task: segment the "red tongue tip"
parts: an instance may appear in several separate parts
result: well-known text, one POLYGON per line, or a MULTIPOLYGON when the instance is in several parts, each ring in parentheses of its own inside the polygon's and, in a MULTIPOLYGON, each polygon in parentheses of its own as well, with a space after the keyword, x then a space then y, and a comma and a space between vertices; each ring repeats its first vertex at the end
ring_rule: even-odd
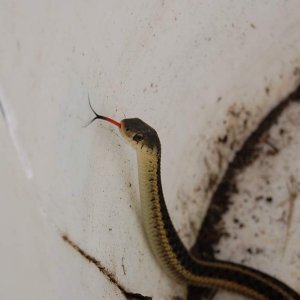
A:
POLYGON ((116 121, 112 119, 107 117, 103 117, 104 120, 109 122, 121 128, 121 123, 116 121))

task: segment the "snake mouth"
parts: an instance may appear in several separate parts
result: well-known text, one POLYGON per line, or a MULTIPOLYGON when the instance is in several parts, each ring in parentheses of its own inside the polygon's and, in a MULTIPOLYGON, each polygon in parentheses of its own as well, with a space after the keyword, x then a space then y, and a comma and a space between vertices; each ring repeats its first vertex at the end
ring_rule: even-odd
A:
POLYGON ((122 136, 131 146, 136 147, 137 145, 138 144, 134 142, 134 139, 135 131, 131 129, 129 125, 130 125, 130 119, 123 119, 120 123, 120 127, 119 129, 122 136))

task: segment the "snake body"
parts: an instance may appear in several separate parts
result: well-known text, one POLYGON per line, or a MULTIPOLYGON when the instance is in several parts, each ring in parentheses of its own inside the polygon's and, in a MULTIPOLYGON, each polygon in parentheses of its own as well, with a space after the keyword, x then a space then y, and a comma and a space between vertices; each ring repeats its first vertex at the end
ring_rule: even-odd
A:
POLYGON ((106 117, 100 116, 93 110, 96 116, 92 121, 96 119, 103 119, 112 123, 118 126, 123 137, 136 149, 138 161, 139 184, 142 212, 142 218, 147 238, 152 252, 163 269, 176 281, 185 284, 204 287, 226 289, 246 296, 258 300, 300 300, 299 294, 279 280, 262 272, 246 266, 226 261, 216 260, 200 260, 193 257, 187 250, 180 239, 174 227, 169 215, 164 198, 162 188, 160 171, 161 163, 161 147, 158 135, 153 128, 138 118, 124 119, 120 123, 106 117))

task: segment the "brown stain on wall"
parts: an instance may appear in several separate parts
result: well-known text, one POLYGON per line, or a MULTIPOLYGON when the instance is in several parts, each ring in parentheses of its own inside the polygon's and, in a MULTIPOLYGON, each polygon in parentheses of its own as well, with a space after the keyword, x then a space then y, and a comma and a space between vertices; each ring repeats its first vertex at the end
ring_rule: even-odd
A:
POLYGON ((151 300, 152 298, 153 297, 145 296, 139 293, 135 293, 127 291, 117 280, 113 274, 106 268, 103 266, 101 262, 94 257, 89 254, 73 241, 69 238, 67 234, 63 234, 64 235, 61 235, 62 239, 76 251, 82 256, 89 262, 95 265, 100 272, 114 285, 115 285, 128 300, 151 300))
MULTIPOLYGON (((207 195, 212 193, 211 202, 199 233, 195 244, 191 250, 192 254, 196 257, 213 259, 216 253, 214 248, 219 242, 222 237, 229 234, 223 226, 222 219, 224 215, 230 207, 231 203, 231 196, 239 193, 236 181, 237 175, 241 173, 257 159, 260 153, 263 144, 268 146, 267 155, 276 155, 278 150, 271 142, 268 138, 268 133, 271 127, 277 123, 278 119, 291 102, 300 102, 300 85, 296 90, 269 112, 243 144, 239 146, 239 141, 233 138, 239 136, 235 130, 248 130, 247 126, 252 114, 243 108, 237 111, 235 106, 231 106, 228 111, 229 115, 235 118, 241 118, 242 120, 240 129, 236 129, 231 126, 224 124, 228 132, 217 139, 217 143, 222 144, 233 151, 238 147, 240 150, 236 151, 233 160, 229 162, 226 170, 222 178, 219 178, 218 172, 215 169, 208 177, 205 191, 207 195)), ((215 291, 203 288, 189 287, 188 300, 205 299, 213 299, 215 291)), ((217 165, 220 171, 224 163, 228 163, 223 159, 222 148, 216 157, 218 157, 217 165)), ((291 196, 291 200, 297 198, 291 196)), ((252 252, 253 248, 248 251, 252 252)), ((207 163, 209 171, 209 163, 207 163)))

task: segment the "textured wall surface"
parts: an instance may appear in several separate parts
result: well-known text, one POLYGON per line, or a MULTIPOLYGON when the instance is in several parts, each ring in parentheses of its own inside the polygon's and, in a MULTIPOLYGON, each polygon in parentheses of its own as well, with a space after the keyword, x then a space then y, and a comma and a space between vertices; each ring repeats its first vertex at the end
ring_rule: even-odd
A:
MULTIPOLYGON (((210 173, 222 174, 234 154, 268 112, 299 85, 300 49, 300 4, 299 0, 281 1, 118 1, 18 1, 0 0, 0 236, 0 299, 123 299, 134 293, 159 299, 185 297, 186 289, 169 280, 157 265, 148 248, 141 223, 135 153, 122 139, 118 131, 109 124, 95 123, 86 128, 82 127, 93 117, 88 105, 88 93, 96 111, 119 120, 128 117, 139 117, 157 129, 162 142, 162 174, 166 201, 176 228, 188 248, 193 244, 212 192, 207 191, 210 173), (222 146, 222 165, 218 164, 218 153, 215 142, 230 129, 235 144, 231 147, 222 146), (244 118, 231 117, 242 110, 251 113, 246 126, 242 126, 244 118)), ((300 216, 298 189, 300 163, 297 159, 299 144, 295 143, 284 160, 291 161, 296 168, 291 178, 291 172, 280 172, 287 169, 279 164, 268 172, 287 177, 290 190, 296 194, 293 209, 295 213, 288 232, 285 227, 268 232, 264 240, 258 242, 267 244, 270 240, 281 249, 275 253, 278 260, 290 261, 299 257, 295 236, 285 247, 285 239, 296 234, 300 216)), ((300 292, 300 265, 284 270, 286 264, 278 264, 272 269, 268 252, 257 262, 256 258, 248 259, 243 240, 252 235, 251 228, 240 233, 240 244, 221 242, 219 246, 228 249, 220 256, 257 266, 267 266, 264 270, 278 276, 300 292)), ((254 177, 257 171, 254 166, 248 175, 249 189, 256 189, 254 177)), ((287 118, 299 127, 298 115, 292 110, 287 118)), ((281 216, 277 205, 268 209, 268 214, 281 216)), ((231 295, 219 293, 220 299, 233 299, 231 295)), ((272 194, 278 184, 272 183, 268 193, 272 194)), ((265 218, 267 228, 273 227, 270 218, 265 218)))

